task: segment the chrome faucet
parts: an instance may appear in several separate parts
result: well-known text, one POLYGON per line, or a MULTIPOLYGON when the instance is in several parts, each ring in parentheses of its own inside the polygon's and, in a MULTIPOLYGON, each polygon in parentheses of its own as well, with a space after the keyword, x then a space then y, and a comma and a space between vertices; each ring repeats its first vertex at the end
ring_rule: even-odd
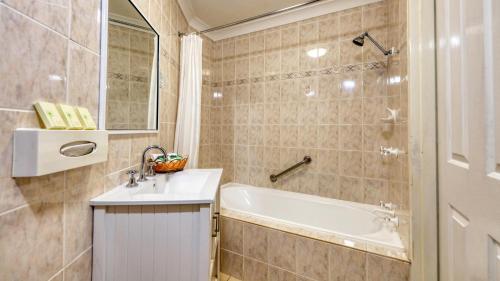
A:
POLYGON ((155 149, 161 151, 166 160, 167 158, 167 154, 165 150, 159 146, 157 145, 151 145, 153 146, 149 146, 144 150, 141 162, 140 172, 140 176, 138 180, 140 182, 148 181, 147 180, 147 178, 145 174, 145 170, 146 154, 151 150, 155 149))
POLYGON ((130 188, 132 187, 136 187, 138 186, 137 181, 135 176, 137 172, 136 170, 130 170, 126 172, 129 177, 128 182, 126 185, 126 187, 130 188))
POLYGON ((396 211, 397 205, 391 202, 387 203, 382 201, 380 201, 380 208, 375 209, 374 208, 373 213, 379 213, 383 214, 383 218, 386 223, 390 223, 397 227, 399 226, 399 219, 397 215, 396 216, 396 211))

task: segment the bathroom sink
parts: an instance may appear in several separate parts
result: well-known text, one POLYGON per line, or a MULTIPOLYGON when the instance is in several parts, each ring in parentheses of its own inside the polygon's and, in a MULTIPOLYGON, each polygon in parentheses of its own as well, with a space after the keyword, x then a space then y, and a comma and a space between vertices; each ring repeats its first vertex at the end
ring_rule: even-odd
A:
POLYGON ((160 174, 150 178, 145 182, 139 182, 139 186, 130 188, 123 184, 97 197, 90 200, 90 204, 94 206, 101 205, 152 205, 175 204, 191 204, 210 203, 214 202, 222 171, 222 169, 189 169, 177 173, 169 174, 160 174))

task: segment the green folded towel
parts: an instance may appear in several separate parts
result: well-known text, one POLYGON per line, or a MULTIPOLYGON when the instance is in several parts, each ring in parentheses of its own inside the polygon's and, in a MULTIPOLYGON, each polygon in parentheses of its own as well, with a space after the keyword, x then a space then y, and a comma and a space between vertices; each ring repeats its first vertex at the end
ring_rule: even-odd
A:
POLYGON ((176 153, 168 153, 167 155, 167 159, 168 161, 177 160, 182 160, 183 158, 182 156, 176 153))

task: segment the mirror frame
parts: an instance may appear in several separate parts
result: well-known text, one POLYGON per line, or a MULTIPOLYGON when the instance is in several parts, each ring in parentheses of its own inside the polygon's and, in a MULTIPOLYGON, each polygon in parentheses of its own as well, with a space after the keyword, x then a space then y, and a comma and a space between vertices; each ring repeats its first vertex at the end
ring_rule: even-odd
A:
POLYGON ((158 134, 160 126, 160 57, 160 35, 156 29, 155 29, 138 8, 131 0, 126 0, 131 4, 157 35, 157 41, 156 46, 158 54, 156 60, 157 67, 156 76, 157 93, 156 116, 156 129, 136 129, 114 130, 110 130, 106 129, 107 79, 108 46, 108 25, 109 21, 108 6, 109 8, 108 0, 101 0, 101 16, 100 53, 99 95, 98 118, 98 130, 105 130, 110 134, 158 134))

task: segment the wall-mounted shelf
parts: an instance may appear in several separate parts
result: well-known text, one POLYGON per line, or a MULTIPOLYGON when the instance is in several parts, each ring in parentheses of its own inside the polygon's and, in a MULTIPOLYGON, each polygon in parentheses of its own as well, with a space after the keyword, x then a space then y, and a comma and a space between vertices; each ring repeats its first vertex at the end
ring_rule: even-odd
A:
POLYGON ((53 130, 22 128, 14 131, 13 164, 12 177, 27 177, 40 176, 102 162, 107 161, 108 145, 108 132, 103 130, 53 130))

